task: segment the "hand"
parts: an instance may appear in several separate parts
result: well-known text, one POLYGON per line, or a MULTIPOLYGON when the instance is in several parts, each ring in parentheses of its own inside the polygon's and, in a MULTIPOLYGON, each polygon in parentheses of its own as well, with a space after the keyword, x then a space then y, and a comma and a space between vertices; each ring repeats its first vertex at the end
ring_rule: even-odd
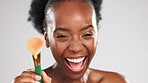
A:
POLYGON ((47 75, 43 70, 42 73, 43 83, 51 83, 51 80, 53 80, 49 77, 47 75))
MULTIPOLYGON (((22 74, 16 77, 14 83, 41 83, 38 81, 42 78, 38 75, 36 75, 34 70, 26 70, 28 71, 23 71, 22 74)), ((51 83, 51 78, 47 76, 47 74, 43 71, 42 70, 42 75, 43 83, 51 83)))

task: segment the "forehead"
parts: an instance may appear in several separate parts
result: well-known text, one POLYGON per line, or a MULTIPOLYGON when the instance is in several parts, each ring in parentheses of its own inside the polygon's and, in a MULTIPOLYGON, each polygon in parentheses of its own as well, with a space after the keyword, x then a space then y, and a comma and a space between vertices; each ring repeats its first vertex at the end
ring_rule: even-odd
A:
POLYGON ((80 16, 80 14, 86 17, 91 18, 87 16, 92 16, 92 13, 94 13, 93 10, 93 8, 91 4, 89 3, 91 2, 86 2, 86 1, 84 2, 83 0, 83 2, 79 0, 71 0, 73 1, 69 0, 67 1, 61 1, 53 4, 51 3, 47 4, 46 10, 45 13, 46 17, 44 18, 48 20, 45 21, 49 20, 47 21, 51 20, 54 16, 54 18, 58 16, 61 18, 66 16, 77 15, 79 14, 80 16))
POLYGON ((92 14, 91 12, 92 10, 90 6, 89 4, 88 6, 88 3, 81 2, 75 1, 66 1, 68 2, 63 2, 59 4, 54 6, 54 13, 56 21, 60 21, 60 23, 67 20, 67 21, 74 20, 72 21, 76 20, 74 21, 78 20, 80 21, 86 20, 84 21, 88 20, 91 20, 92 14), (82 19, 83 17, 83 20, 82 19))
POLYGON ((51 30, 57 26, 60 25, 61 27, 61 24, 68 25, 72 26, 72 24, 75 24, 76 27, 76 23, 77 25, 81 24, 82 26, 85 25, 84 23, 88 24, 87 23, 91 24, 96 28, 97 28, 96 21, 96 17, 94 9, 91 3, 89 2, 83 2, 79 0, 70 0, 68 1, 64 1, 54 4, 51 5, 51 3, 47 4, 45 14, 46 18, 45 16, 45 21, 49 30, 50 28, 51 30), (79 24, 77 24, 78 22, 79 24))
POLYGON ((82 1, 84 2, 77 0, 75 1, 62 1, 54 5, 53 8, 56 10, 60 8, 61 11, 65 11, 63 10, 69 11, 67 10, 74 11, 79 11, 79 12, 83 10, 83 11, 87 11, 85 10, 89 11, 87 10, 91 11, 91 7, 89 2, 86 2, 82 1))

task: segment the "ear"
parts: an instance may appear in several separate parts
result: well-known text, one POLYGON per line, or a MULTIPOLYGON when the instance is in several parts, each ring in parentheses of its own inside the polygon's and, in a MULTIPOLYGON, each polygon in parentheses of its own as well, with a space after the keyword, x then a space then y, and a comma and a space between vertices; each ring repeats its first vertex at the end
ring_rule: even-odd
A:
POLYGON ((46 46, 48 49, 50 45, 48 35, 46 31, 44 33, 44 37, 46 45, 46 46))

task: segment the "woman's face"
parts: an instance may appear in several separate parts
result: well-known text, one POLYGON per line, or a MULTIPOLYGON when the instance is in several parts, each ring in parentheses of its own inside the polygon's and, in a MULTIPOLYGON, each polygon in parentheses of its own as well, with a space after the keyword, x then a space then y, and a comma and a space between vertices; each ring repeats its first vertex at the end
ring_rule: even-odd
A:
POLYGON ((59 69, 60 73, 58 73, 69 78, 75 79, 80 78, 83 76, 87 69, 93 57, 96 50, 96 49, 97 29, 95 16, 91 6, 87 3, 85 3, 77 1, 65 1, 58 4, 56 4, 53 8, 52 10, 53 14, 51 21, 54 21, 52 27, 49 24, 48 30, 50 44, 50 47, 54 57, 57 63, 57 67, 55 68, 59 69))

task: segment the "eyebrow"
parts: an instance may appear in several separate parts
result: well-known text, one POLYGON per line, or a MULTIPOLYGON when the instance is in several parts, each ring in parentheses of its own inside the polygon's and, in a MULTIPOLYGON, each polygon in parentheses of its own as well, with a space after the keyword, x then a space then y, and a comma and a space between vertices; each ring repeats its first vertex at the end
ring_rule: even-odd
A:
POLYGON ((83 27, 80 31, 88 30, 86 29, 90 28, 95 28, 91 25, 87 25, 89 26, 83 27))
MULTIPOLYGON (((64 27, 58 27, 54 30, 54 34, 55 32, 60 30, 61 31, 70 31, 70 30, 64 27)), ((91 25, 87 25, 89 26, 83 27, 80 31, 88 30, 86 29, 90 28, 95 28, 91 25)))
POLYGON ((70 31, 66 28, 62 27, 57 27, 54 31, 54 33, 59 30, 62 31, 70 31))

